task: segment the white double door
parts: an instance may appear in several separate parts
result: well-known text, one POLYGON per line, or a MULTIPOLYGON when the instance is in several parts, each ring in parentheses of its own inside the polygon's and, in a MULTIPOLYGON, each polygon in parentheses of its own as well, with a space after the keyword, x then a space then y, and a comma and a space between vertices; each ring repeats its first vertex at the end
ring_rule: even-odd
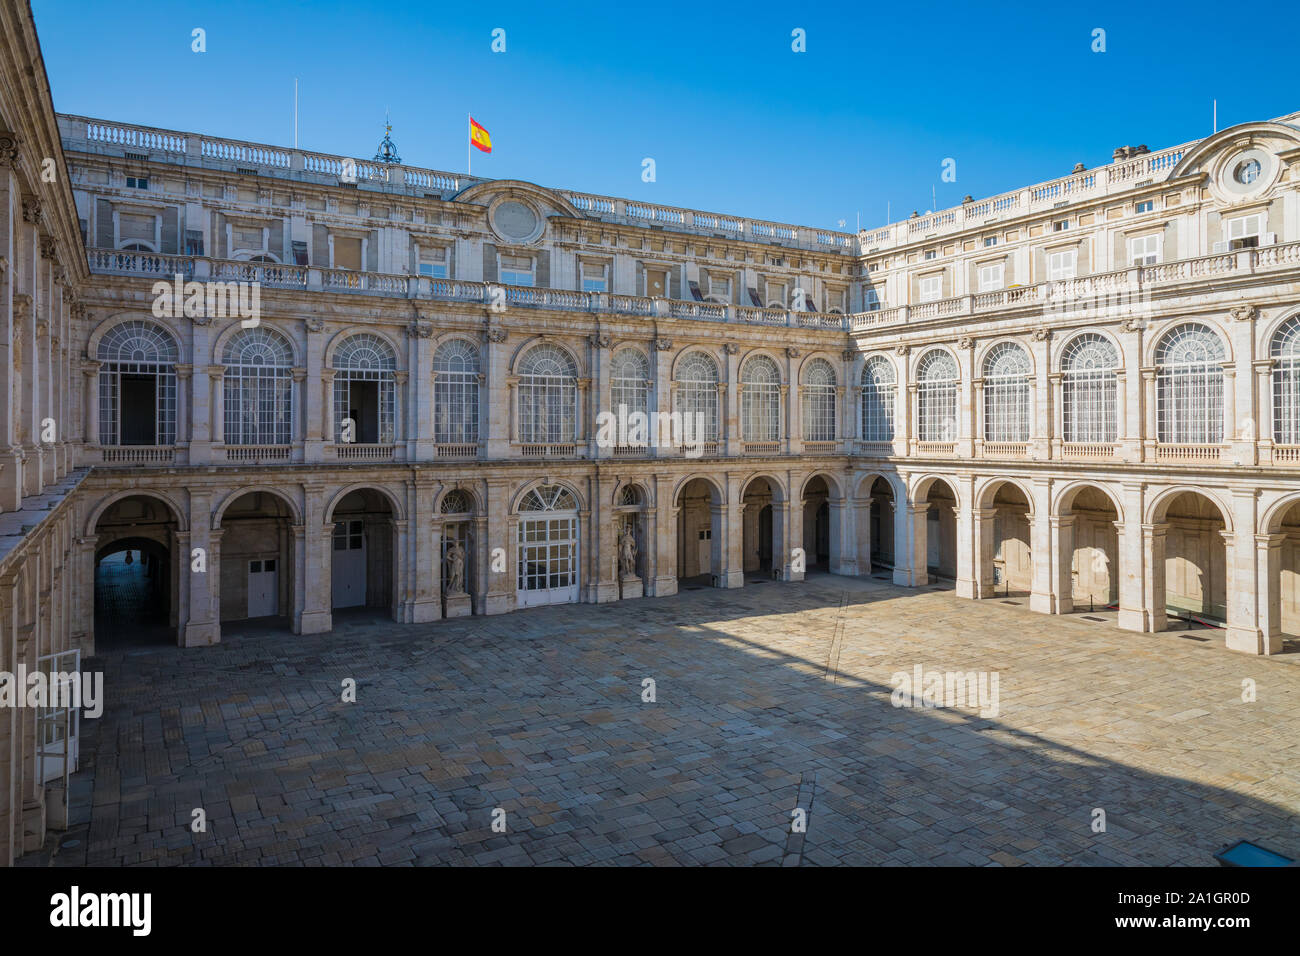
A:
POLYGON ((521 518, 519 524, 519 555, 517 605, 523 607, 560 603, 577 603, 579 585, 577 515, 550 515, 543 517, 521 518))
POLYGON ((333 541, 332 564, 332 607, 337 608, 364 606, 366 602, 367 579, 366 540, 363 521, 358 519, 345 519, 336 522, 333 541))
POLYGON ((278 615, 278 559, 259 559, 249 561, 247 588, 247 615, 249 619, 273 616, 278 615))

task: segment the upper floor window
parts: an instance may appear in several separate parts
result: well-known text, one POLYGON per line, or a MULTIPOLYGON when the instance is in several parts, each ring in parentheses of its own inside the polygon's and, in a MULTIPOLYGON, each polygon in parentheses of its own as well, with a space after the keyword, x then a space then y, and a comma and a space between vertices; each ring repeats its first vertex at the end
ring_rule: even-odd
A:
POLYGON ((864 290, 863 297, 863 303, 865 311, 875 311, 881 309, 881 303, 878 290, 872 287, 864 290))
POLYGON ((697 351, 689 354, 682 359, 676 374, 677 411, 681 413, 684 440, 688 442, 703 441, 710 442, 718 440, 718 392, 719 374, 715 362, 705 353, 697 351))
POLYGON ((1066 250, 1049 253, 1048 258, 1048 281, 1056 281, 1072 279, 1076 277, 1077 271, 1077 250, 1066 250))
POLYGON ((959 380, 959 371, 955 360, 951 354, 942 349, 933 349, 923 355, 918 364, 918 405, 917 436, 919 441, 955 441, 958 436, 957 395, 959 380))
POLYGON ((606 263, 588 262, 582 261, 580 265, 581 281, 581 290, 587 292, 603 292, 608 291, 608 282, 607 275, 608 267, 606 263))
POLYGON ((927 261, 935 259, 937 256, 937 250, 926 250, 923 255, 923 259, 927 261))
POLYGON ((894 411, 896 388, 896 375, 893 362, 884 355, 876 355, 869 358, 864 365, 862 376, 861 415, 861 437, 863 441, 879 442, 892 441, 894 436, 894 411))
POLYGON ((1052 223, 1053 232, 1067 231, 1070 227, 1070 221, 1066 218, 1061 220, 1057 220, 1052 223))
POLYGON ((993 347, 985 361, 984 370, 985 423, 984 438, 990 442, 1028 442, 1030 435, 1030 391, 1031 367, 1028 353, 1019 345, 1012 342, 1002 342, 993 347))
POLYGON ((479 350, 474 344, 462 339, 453 339, 440 344, 434 355, 434 441, 439 444, 473 444, 479 441, 480 401, 480 376, 481 368, 479 350))
POLYGON ((619 416, 648 412, 650 368, 648 358, 636 348, 624 348, 617 351, 612 358, 610 368, 611 400, 612 411, 619 416))
POLYGON ((541 343, 529 351, 520 362, 518 387, 519 441, 526 443, 567 443, 577 439, 577 365, 567 352, 555 345, 541 343))
POLYGON ((224 431, 226 445, 288 445, 292 440, 292 350, 283 335, 264 326, 239 330, 228 342, 224 351, 224 431))
POLYGON ((1274 336, 1271 345, 1274 420, 1273 441, 1281 445, 1300 445, 1300 314, 1287 320, 1274 336))
POLYGON ((99 344, 97 355, 101 364, 99 374, 99 431, 101 445, 170 445, 175 443, 177 390, 175 368, 179 353, 177 345, 171 334, 158 325, 140 320, 122 322, 108 331, 99 344))
POLYGON ((1157 346, 1155 356, 1157 368, 1157 440, 1162 443, 1185 444, 1219 444, 1223 437, 1223 367, 1225 349, 1222 339, 1210 327, 1197 323, 1187 323, 1168 330, 1157 346))
POLYGON ((729 302, 731 297, 731 278, 727 275, 709 273, 708 278, 709 297, 721 303, 729 302))
POLYGON ((340 443, 389 444, 395 440, 396 371, 396 352, 386 340, 369 332, 351 335, 338 347, 333 358, 335 441, 340 443))
POLYGON ((1256 182, 1262 170, 1260 162, 1252 158, 1237 164, 1233 172, 1234 180, 1243 185, 1250 185, 1256 182))
POLYGON ((1096 333, 1087 332, 1076 336, 1066 346, 1061 359, 1062 379, 1062 414, 1064 441, 1072 443, 1114 443, 1117 435, 1117 370, 1120 366, 1118 353, 1111 341, 1096 333))
POLYGON ((780 440, 780 373, 775 362, 767 356, 758 355, 749 359, 745 364, 741 374, 742 391, 741 416, 742 440, 751 442, 780 440))
POLYGON ((942 275, 933 275, 922 277, 919 281, 919 301, 924 302, 934 301, 942 297, 942 275))
POLYGON ((1154 207, 1154 200, 1145 200, 1135 203, 1134 210, 1136 214, 1140 214, 1153 211, 1154 207))
POLYGON ((504 284, 530 287, 534 285, 534 260, 530 257, 526 257, 502 255, 500 258, 499 279, 504 284))
POLYGON ((1255 214, 1236 218, 1225 220, 1225 237, 1229 250, 1236 250, 1257 247, 1260 243, 1260 236, 1263 230, 1263 214, 1255 214))
POLYGON ((1130 264, 1139 266, 1156 264, 1160 262, 1163 236, 1159 233, 1131 238, 1129 242, 1129 252, 1130 264))
POLYGON ((987 248, 996 246, 998 243, 998 236, 988 236, 983 238, 983 245, 987 248))
POLYGON ((808 363, 804 371, 801 391, 803 439, 807 441, 827 442, 836 440, 837 377, 830 363, 820 358, 815 358, 808 363))
POLYGON ((980 292, 994 291, 1003 288, 1004 263, 980 266, 978 272, 978 283, 980 292))
POLYGON ((449 251, 447 247, 433 247, 426 249, 422 248, 420 252, 419 275, 435 278, 449 278, 449 251))
POLYGON ((149 181, 147 177, 126 177, 126 184, 127 188, 132 188, 146 190, 149 188, 149 181))
POLYGON ((766 299, 767 307, 785 309, 787 301, 787 288, 786 284, 778 282, 768 281, 766 285, 766 299))

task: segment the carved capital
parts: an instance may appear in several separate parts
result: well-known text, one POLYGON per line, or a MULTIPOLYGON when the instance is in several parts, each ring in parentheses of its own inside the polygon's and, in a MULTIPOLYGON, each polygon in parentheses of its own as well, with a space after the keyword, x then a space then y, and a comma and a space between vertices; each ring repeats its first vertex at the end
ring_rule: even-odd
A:
POLYGON ((896 355, 900 357, 906 357, 910 351, 910 346, 904 343, 900 343, 896 345, 894 350, 896 355))
POLYGON ((412 338, 417 338, 428 339, 433 336, 434 328, 431 322, 422 322, 417 320, 410 323, 407 328, 407 335, 412 338))
POLYGON ((325 324, 323 319, 317 316, 312 316, 304 320, 306 328, 309 332, 319 333, 323 331, 325 324))
POLYGON ((1041 326, 1034 329, 1031 334, 1034 341, 1039 342, 1045 342, 1051 339, 1052 333, 1051 329, 1041 326))
POLYGON ((1257 318, 1258 312, 1257 307, 1252 304, 1247 303, 1243 303, 1230 309, 1230 314, 1233 321, 1238 322, 1249 322, 1257 318))
POLYGON ((32 298, 30 294, 24 293, 15 293, 13 296, 13 314, 15 319, 24 321, 31 316, 32 310, 32 298))
POLYGON ((849 349, 844 349, 841 354, 842 360, 846 362, 850 362, 854 360, 858 354, 855 350, 849 349))
POLYGON ((724 354, 731 355, 736 355, 739 351, 739 345, 734 342, 727 342, 722 346, 724 354))
POLYGON ((212 317, 205 311, 198 311, 191 317, 194 325, 201 326, 207 326, 212 322, 212 317))
POLYGON ((0 168, 13 168, 17 166, 19 161, 19 140, 13 134, 0 134, 0 168))
POLYGON ((671 339, 661 338, 657 338, 654 342, 655 348, 659 351, 666 351, 672 348, 673 344, 671 339))
POLYGON ((35 197, 25 197, 22 202, 23 216, 23 220, 28 223, 35 224, 39 224, 41 220, 41 204, 39 199, 35 197))
POLYGON ((484 332, 484 338, 486 342, 499 344, 505 341, 507 337, 507 332, 504 328, 496 327, 489 327, 484 332))
POLYGON ((37 338, 43 338, 47 336, 49 331, 49 324, 47 320, 43 319, 38 319, 36 325, 36 332, 37 338))
POLYGON ((796 347, 791 346, 786 348, 785 352, 788 358, 798 358, 802 355, 801 350, 796 347))
POLYGON ((1126 318, 1121 324, 1121 328, 1124 332, 1131 333, 1135 333, 1145 330, 1147 322, 1144 318, 1126 318))
POLYGON ((612 336, 608 334, 600 333, 588 335, 588 340, 592 347, 598 349, 606 349, 610 347, 612 343, 612 336))
POLYGON ((53 237, 43 236, 39 239, 39 247, 41 258, 52 260, 56 258, 57 254, 57 248, 56 243, 53 237))
POLYGON ((972 348, 974 344, 974 338, 968 335, 964 335, 959 338, 957 345, 960 350, 968 350, 972 348))

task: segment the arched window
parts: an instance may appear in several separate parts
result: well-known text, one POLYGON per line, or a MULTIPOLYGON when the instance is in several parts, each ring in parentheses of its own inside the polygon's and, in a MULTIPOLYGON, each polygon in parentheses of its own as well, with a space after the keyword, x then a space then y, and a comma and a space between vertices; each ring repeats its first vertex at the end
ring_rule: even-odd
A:
POLYGON ((470 493, 462 489, 453 489, 444 496, 440 509, 441 514, 465 514, 474 512, 474 500, 470 493))
POLYGON ((629 416, 635 413, 648 413, 650 367, 648 360, 639 350, 624 347, 615 353, 611 362, 611 409, 618 416, 629 416))
POLYGON ((894 408, 896 389, 896 374, 893 362, 883 355, 876 355, 869 358, 864 365, 862 376, 861 417, 861 437, 863 441, 880 442, 892 441, 894 437, 894 408))
POLYGON ((383 339, 371 333, 360 333, 347 338, 335 352, 333 363, 336 442, 371 443, 388 444, 394 442, 396 356, 392 347, 383 339), (345 426, 350 422, 350 430, 345 433, 345 426))
POLYGON ((682 419, 682 433, 685 443, 718 441, 718 383, 719 375, 716 363, 704 352, 692 352, 681 360, 676 374, 677 392, 677 409, 682 419))
POLYGON ((98 348, 100 401, 99 406, 100 444, 105 445, 173 445, 176 439, 176 408, 177 392, 175 367, 178 357, 178 348, 172 336, 160 326, 140 320, 131 320, 113 327, 102 338, 98 348))
POLYGON ((985 440, 991 442, 1028 442, 1030 435, 1030 393, 1031 367, 1028 354, 1019 344, 1004 341, 993 347, 984 362, 985 440))
POLYGON ((824 359, 816 358, 808 362, 803 373, 801 388, 801 400, 803 440, 819 442, 834 441, 836 436, 837 379, 833 367, 824 359))
POLYGON ((288 445, 292 440, 292 350, 283 336, 263 326, 240 329, 231 337, 224 350, 224 431, 226 445, 288 445))
POLYGON ((563 486, 557 485, 541 485, 529 491, 522 500, 519 508, 519 512, 561 511, 577 511, 576 500, 571 492, 563 486))
POLYGON ((918 364, 918 412, 917 433, 919 441, 956 441, 958 434, 957 406, 959 375, 957 364, 952 355, 941 349, 933 349, 924 355, 918 364))
POLYGON ((1277 444, 1288 445, 1300 445, 1300 314, 1287 320, 1279 329, 1273 338, 1271 346, 1274 413, 1273 441, 1277 444))
POLYGON ((1075 337, 1066 346, 1061 357, 1062 383, 1062 399, 1063 441, 1070 443, 1115 443, 1118 434, 1117 411, 1117 370, 1120 364, 1117 350, 1109 340, 1096 333, 1085 333, 1075 337))
POLYGON ((476 346, 464 340, 454 339, 441 344, 434 354, 434 441, 440 444, 473 444, 478 442, 480 410, 479 388, 480 358, 476 346))
POLYGON ((743 386, 741 407, 742 419, 742 440, 747 442, 776 441, 780 439, 780 374, 775 362, 767 356, 759 355, 751 358, 746 362, 741 374, 741 382, 743 386))
POLYGON ((1226 351, 1221 339, 1210 327, 1196 323, 1186 323, 1168 331, 1157 345, 1155 356, 1157 368, 1157 438, 1160 443, 1181 444, 1220 444, 1223 436, 1223 363, 1226 351))
POLYGON ((565 351, 554 345, 543 344, 535 347, 524 356, 519 369, 519 440, 524 443, 566 443, 576 441, 577 369, 575 362, 565 351))

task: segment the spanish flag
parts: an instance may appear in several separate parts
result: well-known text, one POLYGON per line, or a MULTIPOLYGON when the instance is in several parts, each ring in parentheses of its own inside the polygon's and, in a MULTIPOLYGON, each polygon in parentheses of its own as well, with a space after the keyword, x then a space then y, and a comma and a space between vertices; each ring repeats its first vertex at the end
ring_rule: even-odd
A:
POLYGON ((472 145, 486 153, 491 153, 492 147, 490 136, 487 130, 473 119, 471 115, 469 119, 470 129, 470 141, 472 145))

